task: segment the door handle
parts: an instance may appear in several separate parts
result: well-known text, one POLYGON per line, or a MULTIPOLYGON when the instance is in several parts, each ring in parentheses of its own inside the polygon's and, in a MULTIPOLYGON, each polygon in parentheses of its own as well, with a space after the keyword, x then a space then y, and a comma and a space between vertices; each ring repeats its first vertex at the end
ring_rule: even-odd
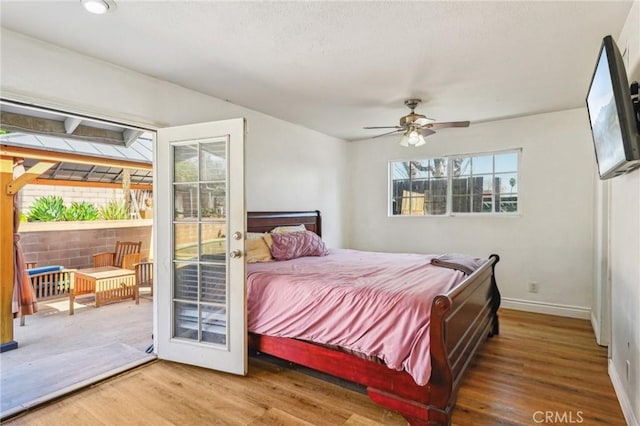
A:
POLYGON ((229 254, 231 258, 238 258, 242 257, 242 251, 237 249, 232 251, 229 254))

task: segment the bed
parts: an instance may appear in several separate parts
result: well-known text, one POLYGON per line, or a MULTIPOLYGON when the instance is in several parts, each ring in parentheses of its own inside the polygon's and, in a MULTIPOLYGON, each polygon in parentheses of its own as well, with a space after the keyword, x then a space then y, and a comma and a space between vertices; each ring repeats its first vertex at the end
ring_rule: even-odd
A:
MULTIPOLYGON (((489 337, 499 333, 498 312, 500 297, 495 278, 495 266, 499 259, 498 255, 493 254, 476 269, 447 291, 434 297, 430 308, 429 347, 430 370, 427 384, 419 385, 413 376, 404 370, 391 369, 383 362, 335 347, 304 340, 249 332, 249 345, 251 349, 364 386, 371 400, 380 405, 400 413, 412 425, 449 425, 459 386, 479 347, 489 337)), ((279 226, 293 226, 303 224, 307 230, 321 236, 321 216, 319 211, 301 211, 297 212, 249 212, 247 216, 247 232, 266 233, 279 226)))

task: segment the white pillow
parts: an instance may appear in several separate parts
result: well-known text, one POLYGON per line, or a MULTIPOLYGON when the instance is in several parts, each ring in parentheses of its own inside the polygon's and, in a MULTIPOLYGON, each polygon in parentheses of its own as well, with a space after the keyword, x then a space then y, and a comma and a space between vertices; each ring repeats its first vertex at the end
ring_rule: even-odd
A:
POLYGON ((281 233, 298 232, 302 232, 306 231, 306 228, 304 224, 299 224, 301 225, 285 226, 280 226, 275 228, 270 231, 272 233, 281 233))

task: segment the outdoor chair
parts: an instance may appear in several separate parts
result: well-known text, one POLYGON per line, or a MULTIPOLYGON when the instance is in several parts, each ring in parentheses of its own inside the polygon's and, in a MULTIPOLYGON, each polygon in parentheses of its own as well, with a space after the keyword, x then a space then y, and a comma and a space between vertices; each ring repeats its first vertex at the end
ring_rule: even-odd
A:
MULTIPOLYGON (((31 284, 35 292, 37 301, 40 301, 62 297, 69 295, 74 278, 75 269, 66 269, 62 266, 55 265, 36 268, 27 269, 31 284)), ((22 316, 19 325, 24 326, 26 317, 22 316)))
POLYGON ((139 305, 139 289, 142 287, 146 287, 150 288, 151 293, 149 294, 153 295, 153 261, 146 261, 135 264, 135 270, 136 285, 135 290, 135 303, 139 305))
POLYGON ((105 253, 100 253, 93 255, 93 266, 94 268, 107 266, 114 266, 114 253, 108 252, 103 252, 105 253))
POLYGON ((123 258, 121 268, 124 269, 135 270, 135 265, 141 262, 141 254, 139 253, 131 253, 123 256, 123 258))
POLYGON ((114 252, 103 252, 93 255, 93 267, 113 266, 121 268, 122 266, 124 256, 128 254, 140 253, 142 241, 134 242, 125 242, 117 241, 114 252))

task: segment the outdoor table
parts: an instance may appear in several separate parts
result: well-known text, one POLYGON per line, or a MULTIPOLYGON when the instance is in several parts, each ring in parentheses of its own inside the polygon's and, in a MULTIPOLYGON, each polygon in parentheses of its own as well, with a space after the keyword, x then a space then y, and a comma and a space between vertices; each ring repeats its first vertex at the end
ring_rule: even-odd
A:
POLYGON ((82 269, 77 270, 75 274, 75 279, 70 293, 70 297, 69 301, 70 305, 69 315, 74 315, 74 301, 76 297, 88 294, 95 294, 95 308, 105 304, 120 301, 126 299, 130 299, 135 300, 135 272, 132 270, 119 268, 111 266, 82 269))

